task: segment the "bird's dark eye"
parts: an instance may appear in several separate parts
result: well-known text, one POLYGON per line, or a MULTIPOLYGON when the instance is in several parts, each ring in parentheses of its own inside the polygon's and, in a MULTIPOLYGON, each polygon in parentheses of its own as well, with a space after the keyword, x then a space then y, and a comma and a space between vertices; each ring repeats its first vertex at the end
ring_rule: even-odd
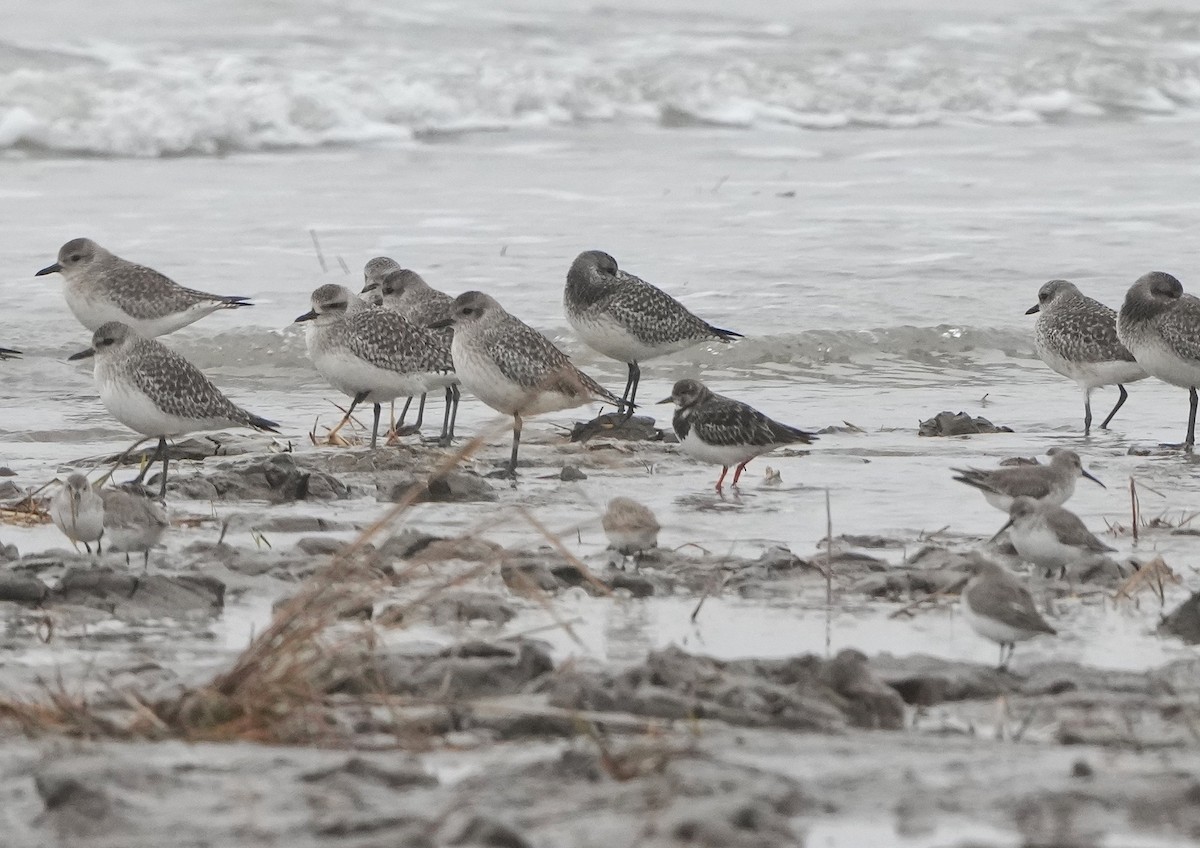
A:
POLYGON ((462 309, 462 314, 466 316, 474 314, 474 309, 469 307, 462 309))
POLYGON ((337 302, 330 305, 330 308, 335 310, 346 309, 348 305, 346 302, 337 302))
POLYGON ((71 262, 76 262, 80 261, 81 257, 79 254, 73 254, 69 257, 71 262))

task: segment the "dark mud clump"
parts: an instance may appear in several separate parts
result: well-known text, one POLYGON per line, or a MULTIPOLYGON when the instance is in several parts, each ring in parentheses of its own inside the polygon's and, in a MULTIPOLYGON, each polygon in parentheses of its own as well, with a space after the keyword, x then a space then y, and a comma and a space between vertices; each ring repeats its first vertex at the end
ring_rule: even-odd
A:
POLYGON ((997 433, 1010 433, 1014 431, 1009 427, 996 425, 981 416, 973 417, 964 412, 954 413, 943 411, 933 417, 920 422, 918 428, 918 436, 941 437, 997 433))

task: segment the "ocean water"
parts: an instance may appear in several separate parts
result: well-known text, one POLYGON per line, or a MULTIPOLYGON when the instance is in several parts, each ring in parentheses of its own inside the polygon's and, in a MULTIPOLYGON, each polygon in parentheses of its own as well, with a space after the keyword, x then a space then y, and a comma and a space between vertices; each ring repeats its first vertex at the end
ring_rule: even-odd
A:
MULTIPOLYGON (((811 429, 850 421, 864 432, 825 435, 809 457, 756 461, 740 496, 712 494, 717 469, 674 461, 639 478, 599 473, 565 495, 536 477, 522 484, 563 527, 595 518, 596 505, 620 491, 641 496, 659 511, 671 542, 748 548, 775 541, 807 554, 825 533, 824 491, 829 490, 835 532, 915 534, 940 528, 990 535, 1004 518, 950 478, 949 467, 1070 445, 1110 488, 1083 483, 1071 504, 1095 530, 1127 518, 1130 476, 1162 494, 1142 493, 1146 512, 1185 515, 1200 506, 1196 466, 1184 457, 1129 457, 1129 447, 1182 438, 1187 393, 1148 380, 1134 385, 1112 431, 1083 439, 1080 393, 1032 357, 1030 307, 1042 282, 1063 276, 1112 306, 1145 270, 1170 270, 1192 289, 1200 182, 1200 13, 1181 3, 1023 1, 985 12, 914 0, 746 4, 668 0, 588 2, 218 2, 169 6, 0 2, 0 345, 24 349, 25 359, 0 364, 0 461, 33 488, 57 475, 63 462, 127 447, 132 436, 100 407, 87 367, 65 361, 90 341, 64 305, 57 276, 33 278, 67 239, 86 235, 193 288, 254 297, 256 307, 213 315, 168 339, 241 404, 280 423, 297 446, 342 403, 312 370, 293 322, 318 284, 340 280, 357 289, 366 259, 387 253, 449 292, 481 288, 558 341, 588 371, 619 391, 625 370, 580 346, 560 310, 565 271, 579 250, 604 248, 627 270, 664 287, 709 321, 747 334, 735 345, 697 349, 643 365, 642 401, 662 398, 676 378, 695 375, 779 418, 811 429), (1016 432, 966 440, 918 439, 916 423, 944 409, 982 414, 1016 432), (766 464, 782 469, 782 487, 759 485, 766 464)), ((1111 652, 1079 639, 1074 655, 1136 666, 1156 616, 1109 631, 1111 652)), ((1121 553, 1161 551, 1194 588, 1197 578, 1187 537, 1157 535, 1121 553)), ((0 529, 24 551, 61 543, 41 530, 0 529)), ((459 421, 464 434, 491 420, 490 412, 468 399, 459 421)), ((452 528, 470 513, 424 508, 416 519, 452 528)), ((372 500, 331 507, 366 519, 379 509, 372 500)), ((755 652, 732 637, 708 648, 723 655, 755 652)), ((880 633, 856 625, 853 643, 877 649, 880 633)), ((1099 390, 1093 404, 1102 419, 1116 392, 1099 390)), ((648 623, 644 647, 675 631, 648 623)), ((936 629, 912 649, 936 649, 945 635, 936 629)), ((541 431, 573 419, 567 412, 533 424, 541 431)), ((594 528, 580 542, 585 553, 601 547, 594 528)), ((810 648, 802 627, 787 645, 810 648)))

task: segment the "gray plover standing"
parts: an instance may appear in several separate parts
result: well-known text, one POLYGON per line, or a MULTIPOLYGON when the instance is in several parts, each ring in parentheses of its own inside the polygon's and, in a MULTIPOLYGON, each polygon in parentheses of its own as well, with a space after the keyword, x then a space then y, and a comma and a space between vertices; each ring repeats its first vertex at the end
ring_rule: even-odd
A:
POLYGON ((127 565, 130 553, 143 553, 144 568, 148 568, 149 552, 160 540, 169 523, 165 510, 159 502, 147 496, 120 488, 112 488, 103 490, 104 514, 104 528, 110 551, 125 552, 127 565))
POLYGON ((491 408, 514 418, 511 457, 505 471, 512 477, 516 474, 519 446, 524 417, 571 408, 595 401, 620 402, 617 397, 574 366, 568 357, 546 337, 503 309, 495 299, 481 292, 471 291, 460 294, 454 301, 448 316, 430 325, 434 329, 453 326, 451 351, 456 374, 462 386, 491 408))
POLYGON ((101 496, 94 491, 86 476, 80 473, 72 473, 51 500, 48 510, 52 523, 74 544, 83 543, 86 551, 91 554, 90 543, 96 542, 97 553, 101 553, 101 537, 104 531, 104 505, 101 496))
POLYGON ((84 326, 93 331, 109 321, 117 321, 127 325, 144 338, 152 338, 173 332, 218 310, 252 305, 246 297, 214 295, 183 287, 153 269, 119 258, 90 239, 77 237, 60 247, 57 262, 36 272, 35 276, 61 272, 65 281, 64 292, 69 309, 84 326))
POLYGON ((1147 374, 1117 337, 1117 313, 1103 304, 1082 294, 1075 285, 1065 280, 1051 280, 1039 289, 1037 304, 1029 309, 1026 314, 1039 313, 1035 325, 1035 349, 1040 359, 1054 371, 1076 382, 1085 394, 1085 435, 1089 434, 1092 421, 1090 398, 1092 390, 1102 386, 1116 384, 1119 390, 1119 399, 1099 427, 1104 430, 1128 397, 1124 384, 1145 378, 1147 374))
POLYGON ((659 403, 674 403, 677 408, 673 417, 673 427, 683 451, 705 462, 721 464, 722 470, 715 487, 720 492, 729 467, 736 466, 735 475, 731 485, 736 487, 741 475, 750 460, 783 446, 794 444, 809 444, 817 438, 815 434, 777 422, 745 403, 714 393, 698 380, 684 379, 675 383, 671 394, 659 403))
POLYGON ((95 357, 94 378, 102 403, 112 416, 131 429, 144 435, 158 438, 157 450, 136 479, 139 483, 158 458, 162 461, 161 498, 166 494, 169 455, 167 439, 191 433, 240 426, 275 433, 277 424, 250 413, 232 403, 193 365, 180 355, 154 340, 140 337, 130 327, 118 322, 108 322, 97 329, 93 336, 93 346, 70 356, 69 361, 95 357))
POLYGON ((1021 558, 1043 569, 1049 574, 1056 571, 1064 575, 1069 567, 1091 557, 1115 551, 1090 532, 1078 516, 1062 507, 1038 502, 1028 497, 1018 497, 1012 500, 1009 520, 1001 531, 1007 528, 1010 541, 1021 558))
POLYGON ((1013 498, 1023 496, 1055 506, 1061 506, 1074 492, 1079 477, 1085 477, 1104 487, 1103 483, 1083 467, 1079 455, 1073 451, 1060 448, 1052 448, 1046 452, 1051 459, 1049 464, 1003 466, 996 469, 951 468, 955 475, 953 479, 980 490, 990 505, 1005 512, 1009 511, 1013 498))
POLYGON ((611 547, 624 558, 632 557, 637 558, 640 554, 657 546, 657 539, 660 526, 653 511, 636 500, 622 496, 611 498, 602 519, 602 525, 611 547))
POLYGON ((697 317, 675 299, 658 288, 619 269, 614 258, 606 253, 594 250, 580 253, 569 270, 564 293, 564 309, 568 320, 585 344, 606 356, 628 364, 628 378, 622 397, 622 407, 626 415, 632 415, 640 376, 639 362, 665 355, 708 341, 728 342, 741 334, 715 327, 697 317))
POLYGON ((364 266, 364 286, 360 293, 360 298, 376 305, 380 305, 381 297, 380 287, 385 276, 401 267, 396 260, 383 256, 377 256, 367 261, 364 266))
POLYGON ((382 403, 402 396, 411 397, 433 388, 446 386, 455 380, 451 358, 439 336, 431 330, 413 325, 390 310, 354 307, 362 302, 345 286, 327 284, 316 289, 311 296, 312 310, 296 318, 296 322, 314 322, 307 338, 309 355, 318 371, 336 388, 352 398, 347 418, 361 402, 373 403, 374 413, 371 447, 376 447, 382 403))
POLYGON ((1191 451, 1195 441, 1195 428, 1198 401, 1197 388, 1200 384, 1200 299, 1184 292, 1181 283, 1172 275, 1161 272, 1150 272, 1139 278, 1128 291, 1118 316, 1117 331, 1119 339, 1132 353, 1141 367, 1151 375, 1163 381, 1189 390, 1190 407, 1187 431, 1182 449, 1191 451))
POLYGON ((1000 660, 998 669, 1005 670, 1017 643, 1042 634, 1055 635, 1057 631, 1047 623, 1038 610, 1030 593, 1017 578, 999 565, 976 555, 975 572, 961 593, 960 608, 966 622, 978 634, 1000 645, 1000 660))
POLYGON ((0 348, 0 360, 20 357, 23 353, 18 350, 7 348, 0 348))

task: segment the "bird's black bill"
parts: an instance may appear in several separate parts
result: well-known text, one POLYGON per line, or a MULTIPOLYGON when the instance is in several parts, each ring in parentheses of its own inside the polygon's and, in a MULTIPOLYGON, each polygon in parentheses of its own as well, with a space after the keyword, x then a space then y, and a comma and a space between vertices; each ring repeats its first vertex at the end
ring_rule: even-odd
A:
POLYGON ((1035 305, 1027 310, 1025 314, 1029 315, 1030 314, 1034 314, 1040 312, 1040 305, 1035 304, 1035 305))
POLYGON ((1008 529, 1013 526, 1014 520, 1010 519, 988 540, 989 544, 994 542, 1008 529))
POLYGON ((1099 479, 1086 470, 1085 469, 1081 471, 1083 477, 1093 481, 1099 485, 1103 488, 1108 488, 1099 479))
POLYGON ((453 326, 453 319, 449 318, 445 318, 433 322, 426 325, 430 329, 441 329, 453 326))
POLYGON ((314 320, 318 317, 317 312, 311 310, 301 315, 294 320, 294 323, 304 322, 314 320))
POLYGON ((94 348, 89 348, 68 356, 68 361, 74 361, 81 360, 93 357, 96 352, 94 348))
POLYGON ((36 272, 34 276, 41 276, 61 272, 63 266, 59 263, 55 263, 36 272))
POLYGON ((658 405, 661 405, 671 403, 673 402, 673 398, 669 396, 655 403, 658 405))

